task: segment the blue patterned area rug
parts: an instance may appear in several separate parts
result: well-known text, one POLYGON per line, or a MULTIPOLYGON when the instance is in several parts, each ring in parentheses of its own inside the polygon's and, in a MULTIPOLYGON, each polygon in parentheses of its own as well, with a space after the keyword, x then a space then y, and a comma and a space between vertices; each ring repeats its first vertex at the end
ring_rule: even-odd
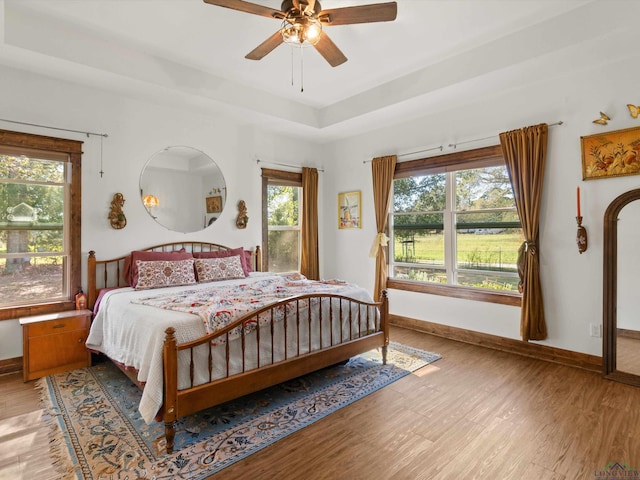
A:
POLYGON ((336 365, 181 419, 177 426, 174 454, 165 454, 164 424, 159 421, 147 426, 136 410, 141 394, 137 387, 110 362, 101 363, 92 367, 46 377, 39 381, 44 408, 52 428, 52 453, 56 463, 69 479, 103 479, 164 478, 196 480, 202 479, 357 400, 440 358, 438 354, 426 352, 392 342, 389 349, 388 365, 382 365, 380 352, 374 350, 353 358, 343 365, 336 365))

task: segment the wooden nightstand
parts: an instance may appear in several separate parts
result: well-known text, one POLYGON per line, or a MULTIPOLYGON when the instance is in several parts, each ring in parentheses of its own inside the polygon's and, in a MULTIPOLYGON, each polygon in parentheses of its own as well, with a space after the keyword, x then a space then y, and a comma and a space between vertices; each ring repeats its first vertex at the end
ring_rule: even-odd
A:
POLYGON ((48 375, 91 365, 91 352, 85 348, 85 344, 90 328, 92 312, 88 310, 75 310, 57 313, 19 318, 23 331, 23 378, 25 382, 48 375))

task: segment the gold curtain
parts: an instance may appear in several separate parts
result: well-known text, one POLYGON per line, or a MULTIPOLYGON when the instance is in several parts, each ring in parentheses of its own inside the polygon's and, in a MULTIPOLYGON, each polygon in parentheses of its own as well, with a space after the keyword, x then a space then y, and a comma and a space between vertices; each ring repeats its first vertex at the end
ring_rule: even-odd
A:
POLYGON ((382 291, 386 288, 388 272, 388 267, 385 252, 385 248, 388 242, 388 238, 385 234, 386 225, 391 201, 391 190, 397 158, 395 155, 382 157, 374 158, 372 162, 373 191, 374 197, 374 203, 377 231, 378 232, 371 248, 370 256, 376 258, 375 281, 373 295, 375 302, 380 300, 382 291))
POLYGON ((302 251, 301 254, 301 273, 310 279, 319 280, 318 231, 318 171, 314 168, 302 167, 302 174, 303 199, 302 203, 303 209, 302 215, 301 236, 302 251))
POLYGON ((522 294, 521 325, 520 331, 523 341, 542 340, 547 337, 540 273, 539 247, 538 243, 539 229, 540 206, 542 195, 548 135, 548 124, 541 124, 500 134, 500 142, 513 190, 517 211, 521 221, 525 240, 519 249, 518 258, 519 290, 522 294))

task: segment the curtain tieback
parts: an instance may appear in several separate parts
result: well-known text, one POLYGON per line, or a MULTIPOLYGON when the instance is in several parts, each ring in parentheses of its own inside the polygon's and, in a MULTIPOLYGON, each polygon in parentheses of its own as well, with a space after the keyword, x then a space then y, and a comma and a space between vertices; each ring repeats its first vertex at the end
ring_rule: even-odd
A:
POLYGON ((387 246, 389 238, 382 231, 375 236, 369 255, 370 257, 375 258, 377 255, 379 247, 383 247, 387 246))
POLYGON ((528 252, 532 255, 536 255, 537 251, 537 246, 535 242, 531 241, 527 241, 523 242, 524 252, 528 252))

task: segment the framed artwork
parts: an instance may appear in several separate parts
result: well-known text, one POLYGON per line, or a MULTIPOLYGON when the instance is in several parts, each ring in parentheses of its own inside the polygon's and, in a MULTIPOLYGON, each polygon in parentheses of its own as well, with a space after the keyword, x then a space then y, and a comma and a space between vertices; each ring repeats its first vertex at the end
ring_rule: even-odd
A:
POLYGON ((354 192, 338 193, 338 223, 339 229, 346 229, 361 228, 361 191, 352 191, 354 192))
POLYGON ((640 127, 632 128, 581 137, 582 167, 583 180, 596 179, 640 174, 640 127))
POLYGON ((211 197, 206 197, 206 213, 220 213, 222 210, 222 196, 213 196, 211 197))

